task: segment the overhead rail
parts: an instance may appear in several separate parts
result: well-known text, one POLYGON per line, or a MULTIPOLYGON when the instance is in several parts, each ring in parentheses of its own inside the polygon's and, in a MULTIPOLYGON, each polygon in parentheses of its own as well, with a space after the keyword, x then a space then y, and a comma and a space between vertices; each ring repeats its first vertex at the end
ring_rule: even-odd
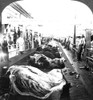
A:
POLYGON ((27 18, 27 15, 26 15, 17 7, 13 4, 11 5, 10 6, 21 14, 27 18))
POLYGON ((32 18, 33 20, 33 17, 25 10, 17 3, 15 3, 15 2, 9 5, 21 14, 27 18, 32 18))

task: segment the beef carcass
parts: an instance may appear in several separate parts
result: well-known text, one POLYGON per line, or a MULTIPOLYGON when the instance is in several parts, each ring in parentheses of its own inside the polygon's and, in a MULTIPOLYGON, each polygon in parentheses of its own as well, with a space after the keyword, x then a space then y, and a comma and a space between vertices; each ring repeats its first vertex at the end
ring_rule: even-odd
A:
POLYGON ((52 59, 42 54, 34 54, 34 55, 29 57, 31 58, 28 60, 28 65, 31 65, 35 67, 42 68, 51 68, 49 69, 58 68, 64 68, 65 66, 64 61, 66 60, 62 57, 63 58, 56 58, 52 59))
POLYGON ((63 76, 60 69, 54 69, 51 71, 46 73, 36 68, 31 66, 26 66, 22 65, 20 66, 14 65, 12 66, 8 69, 8 70, 6 74, 8 73, 10 82, 11 90, 13 90, 15 94, 16 93, 17 93, 21 95, 28 96, 32 96, 40 99, 44 99, 49 97, 54 91, 58 91, 64 89, 62 88, 66 85, 66 81, 63 76))
POLYGON ((46 46, 42 45, 44 46, 40 46, 37 48, 35 53, 38 53, 41 54, 39 53, 43 54, 48 57, 52 59, 57 58, 61 58, 61 56, 58 50, 58 47, 54 47, 50 45, 44 45, 46 46))

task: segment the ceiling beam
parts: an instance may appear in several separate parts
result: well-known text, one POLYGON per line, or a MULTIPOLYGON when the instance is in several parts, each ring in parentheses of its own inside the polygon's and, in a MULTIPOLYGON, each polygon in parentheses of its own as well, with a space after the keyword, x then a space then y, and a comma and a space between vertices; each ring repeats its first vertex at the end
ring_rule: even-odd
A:
POLYGON ((30 19, 31 17, 31 15, 25 10, 17 3, 14 4, 19 7, 30 19))
POLYGON ((22 12, 21 11, 19 8, 12 4, 11 6, 10 4, 10 6, 21 14, 27 18, 27 16, 22 12))
POLYGON ((27 18, 32 18, 30 14, 22 8, 19 4, 15 3, 13 3, 9 5, 16 10, 21 14, 25 16, 27 18))

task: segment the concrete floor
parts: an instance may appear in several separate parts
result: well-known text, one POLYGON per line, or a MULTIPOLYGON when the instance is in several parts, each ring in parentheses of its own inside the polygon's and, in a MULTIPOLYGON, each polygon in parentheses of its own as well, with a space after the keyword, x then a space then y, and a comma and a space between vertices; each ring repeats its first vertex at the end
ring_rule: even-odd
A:
MULTIPOLYGON (((73 87, 72 85, 72 88, 70 88, 69 93, 70 95, 70 100, 89 100, 93 100, 93 94, 92 96, 93 90, 93 83, 92 85, 93 81, 93 76, 92 72, 88 71, 84 69, 80 69, 80 67, 84 66, 86 64, 83 62, 78 62, 73 54, 68 50, 64 49, 64 47, 62 47, 59 43, 60 47, 60 51, 64 52, 63 53, 63 55, 67 61, 65 64, 68 69, 69 69, 66 75, 65 76, 68 81, 72 83, 73 87), (76 76, 77 74, 70 75, 69 73, 71 72, 74 71, 80 75, 80 76, 78 79, 76 76)), ((69 99, 67 99, 65 100, 69 100, 69 99)), ((62 100, 64 100, 63 98, 62 100)))

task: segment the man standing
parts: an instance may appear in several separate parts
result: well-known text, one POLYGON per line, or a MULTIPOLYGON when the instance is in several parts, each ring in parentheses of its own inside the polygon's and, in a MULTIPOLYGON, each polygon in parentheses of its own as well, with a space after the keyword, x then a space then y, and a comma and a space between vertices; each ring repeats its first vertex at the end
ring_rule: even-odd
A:
POLYGON ((17 37, 16 28, 14 26, 14 35, 13 39, 14 43, 14 47, 16 48, 16 43, 17 37))
POLYGON ((25 42, 22 36, 22 33, 21 33, 17 40, 16 45, 17 45, 17 49, 18 53, 23 54, 23 53, 25 49, 25 42))
POLYGON ((82 53, 84 49, 85 43, 85 39, 83 35, 80 40, 78 51, 77 57, 78 61, 79 61, 83 60, 81 59, 82 53))

